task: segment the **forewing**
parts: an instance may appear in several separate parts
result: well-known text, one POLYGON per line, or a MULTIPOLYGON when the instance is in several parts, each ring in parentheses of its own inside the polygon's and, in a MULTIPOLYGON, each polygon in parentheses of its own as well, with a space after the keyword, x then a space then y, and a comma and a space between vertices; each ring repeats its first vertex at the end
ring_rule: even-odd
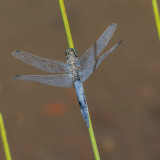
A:
POLYGON ((116 29, 117 24, 115 23, 114 23, 110 25, 101 36, 87 51, 83 54, 79 61, 80 63, 80 64, 82 70, 86 70, 92 66, 95 62, 97 58, 107 45, 110 40, 112 37, 116 29))
POLYGON ((98 67, 103 60, 113 51, 118 47, 123 40, 122 40, 115 45, 109 50, 105 53, 96 61, 95 66, 94 68, 97 69, 95 68, 99 68, 98 67))
POLYGON ((58 74, 56 75, 17 75, 13 77, 13 79, 20 80, 32 81, 41 83, 53 86, 60 87, 64 87, 68 88, 72 87, 73 82, 72 81, 72 76, 71 78, 70 74, 58 74))
POLYGON ((65 63, 55 60, 47 59, 48 58, 43 58, 36 56, 32 55, 32 54, 21 51, 16 50, 12 52, 12 55, 16 58, 24 62, 41 70, 52 73, 67 73, 68 71, 68 65, 65 63))
POLYGON ((81 78, 82 82, 85 82, 94 71, 96 69, 97 69, 101 62, 113 51, 118 47, 123 40, 122 40, 115 45, 109 50, 105 53, 93 63, 91 63, 93 64, 89 66, 91 67, 84 69, 86 70, 81 70, 81 78))

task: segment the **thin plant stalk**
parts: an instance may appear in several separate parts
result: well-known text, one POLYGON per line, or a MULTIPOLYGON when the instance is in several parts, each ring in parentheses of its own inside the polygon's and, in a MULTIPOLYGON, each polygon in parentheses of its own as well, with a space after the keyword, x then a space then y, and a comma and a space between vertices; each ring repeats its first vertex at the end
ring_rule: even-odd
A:
POLYGON ((61 8, 62 18, 63 20, 66 33, 69 46, 69 48, 74 48, 74 46, 71 33, 68 20, 67 15, 65 8, 65 6, 63 0, 59 0, 60 10, 61 8))
POLYGON ((91 141, 94 154, 95 158, 95 160, 100 160, 100 156, 98 150, 97 144, 96 143, 96 139, 95 138, 93 129, 90 117, 90 114, 89 116, 89 122, 90 126, 88 130, 89 130, 89 133, 91 141))
POLYGON ((11 155, 9 148, 9 145, 7 139, 6 132, 3 120, 2 114, 0 112, 0 132, 2 140, 5 153, 6 159, 7 160, 12 160, 11 155))
POLYGON ((154 13, 156 24, 159 38, 160 41, 160 18, 159 11, 158 7, 157 0, 152 0, 153 11, 154 13))
MULTIPOLYGON (((74 46, 72 38, 70 29, 68 20, 66 12, 65 7, 63 0, 59 0, 60 9, 61 9, 62 18, 63 20, 66 33, 69 46, 69 48, 74 48, 74 46)), ((95 158, 95 160, 100 160, 100 156, 98 150, 97 143, 96 145, 96 140, 95 138, 93 129, 90 117, 90 114, 89 116, 89 121, 90 127, 88 128, 91 141, 94 154, 95 158)))

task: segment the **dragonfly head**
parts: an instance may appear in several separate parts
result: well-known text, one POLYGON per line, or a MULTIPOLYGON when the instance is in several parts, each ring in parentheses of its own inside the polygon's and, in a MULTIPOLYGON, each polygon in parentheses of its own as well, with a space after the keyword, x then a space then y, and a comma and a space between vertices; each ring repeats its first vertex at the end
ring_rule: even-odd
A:
POLYGON ((65 53, 66 57, 66 59, 69 59, 70 56, 78 57, 77 54, 77 50, 72 48, 68 49, 65 53))

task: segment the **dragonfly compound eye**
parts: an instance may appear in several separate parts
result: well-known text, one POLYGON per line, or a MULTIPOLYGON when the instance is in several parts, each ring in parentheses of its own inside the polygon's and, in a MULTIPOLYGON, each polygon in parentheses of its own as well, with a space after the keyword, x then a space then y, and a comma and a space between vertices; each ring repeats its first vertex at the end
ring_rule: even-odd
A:
POLYGON ((69 48, 71 49, 68 49, 65 53, 67 60, 68 58, 68 56, 72 54, 76 55, 74 56, 77 57, 77 50, 73 48, 69 48))

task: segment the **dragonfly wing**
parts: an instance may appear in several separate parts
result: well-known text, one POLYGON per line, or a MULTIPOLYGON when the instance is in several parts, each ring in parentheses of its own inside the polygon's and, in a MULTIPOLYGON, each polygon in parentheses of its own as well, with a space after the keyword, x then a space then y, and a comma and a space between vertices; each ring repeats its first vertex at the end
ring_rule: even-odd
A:
POLYGON ((120 42, 121 44, 123 40, 122 40, 115 45, 109 50, 105 53, 96 61, 94 69, 95 68, 96 69, 97 67, 98 69, 98 67, 103 60, 113 51, 120 45, 120 42))
POLYGON ((90 66, 94 64, 97 58, 107 45, 112 37, 116 29, 117 24, 115 23, 114 23, 110 25, 101 36, 87 51, 83 54, 79 61, 80 63, 81 68, 85 70, 88 68, 90 68, 90 66))
POLYGON ((68 88, 72 87, 73 82, 72 81, 72 76, 71 78, 70 74, 58 74, 56 75, 17 75, 13 77, 13 79, 20 80, 32 81, 41 83, 53 86, 61 87, 65 87, 68 88))
POLYGON ((16 50, 12 52, 12 55, 16 58, 24 62, 41 70, 52 73, 67 73, 68 71, 68 65, 65 63, 58 61, 45 58, 43 58, 36 56, 33 55, 22 51, 21 51, 16 50))
POLYGON ((89 68, 91 69, 81 70, 81 81, 84 82, 86 81, 93 72, 94 70, 94 65, 93 65, 89 68))
POLYGON ((96 69, 97 69, 101 62, 113 51, 120 45, 120 42, 121 44, 123 40, 122 40, 115 45, 109 50, 105 53, 93 63, 91 64, 93 65, 91 65, 87 68, 85 70, 81 70, 81 75, 82 79, 81 77, 82 82, 85 82, 94 71, 96 69))

